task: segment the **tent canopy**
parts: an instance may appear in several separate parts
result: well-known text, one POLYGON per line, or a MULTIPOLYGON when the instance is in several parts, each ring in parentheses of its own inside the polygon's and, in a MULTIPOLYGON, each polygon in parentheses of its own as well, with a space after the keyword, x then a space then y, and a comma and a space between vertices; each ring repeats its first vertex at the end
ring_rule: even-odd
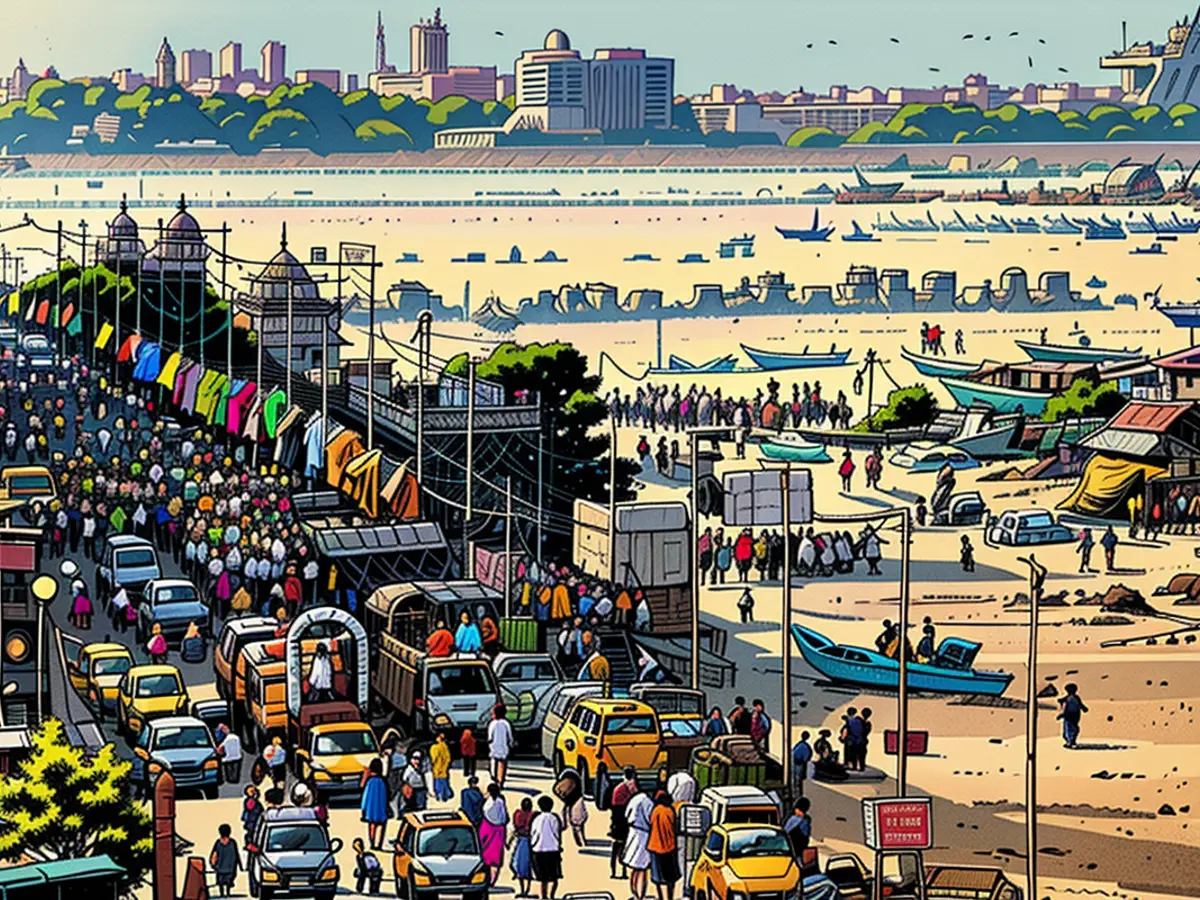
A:
POLYGON ((1167 469, 1152 463, 1115 458, 1097 452, 1087 463, 1077 486, 1070 496, 1059 504, 1059 508, 1085 515, 1106 518, 1124 518, 1127 514, 1127 500, 1142 491, 1147 481, 1167 474, 1167 469))

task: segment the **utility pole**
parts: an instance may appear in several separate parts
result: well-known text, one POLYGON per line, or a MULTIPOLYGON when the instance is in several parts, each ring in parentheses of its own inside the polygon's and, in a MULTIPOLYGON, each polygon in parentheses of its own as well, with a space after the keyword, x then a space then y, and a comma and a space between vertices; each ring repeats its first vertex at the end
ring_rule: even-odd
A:
POLYGON ((874 365, 875 367, 876 355, 874 349, 867 350, 866 359, 868 374, 867 414, 868 421, 873 413, 874 365))
POLYGON ((616 477, 615 473, 618 436, 616 417, 610 413, 610 449, 609 498, 607 540, 608 568, 610 575, 601 572, 602 577, 616 578, 615 559, 616 527, 616 477))
POLYGON ((511 603, 511 591, 512 567, 511 563, 512 545, 512 478, 510 474, 506 477, 505 540, 504 590, 505 617, 509 618, 512 614, 511 603))
POLYGON ((97 271, 93 272, 93 335, 91 351, 91 357, 92 367, 95 368, 97 350, 96 343, 100 330, 98 280, 98 273, 100 258, 101 243, 97 239, 94 251, 94 264, 97 271))
POLYGON ((464 570, 467 578, 473 578, 475 569, 474 560, 469 537, 469 524, 473 518, 474 506, 474 438, 476 378, 476 360, 471 356, 468 361, 468 385, 466 439, 466 493, 463 526, 464 570))
POLYGON ((781 472, 783 539, 783 563, 781 651, 783 696, 781 719, 783 742, 781 752, 784 774, 784 794, 791 799, 793 784, 793 768, 791 756, 791 659, 790 636, 792 592, 791 587, 791 507, 790 500, 791 466, 789 461, 781 472))
POLYGON ((692 689, 698 690, 700 686, 700 628, 700 594, 698 553, 697 552, 699 531, 698 486, 698 462, 699 434, 695 429, 689 433, 690 443, 690 497, 691 529, 689 553, 690 562, 691 598, 691 636, 690 685, 692 689))
POLYGON ((375 401, 374 397, 375 365, 375 247, 371 246, 371 265, 369 285, 369 321, 368 344, 367 411, 366 425, 367 429, 367 449, 371 450, 374 446, 374 423, 375 401))
POLYGON ((1040 565, 1032 554, 1026 560, 1030 568, 1029 590, 1030 608, 1028 647, 1027 719, 1026 730, 1026 839, 1027 897, 1036 900, 1037 896, 1037 763, 1036 759, 1038 710, 1037 705, 1037 657, 1041 590, 1038 584, 1040 565))
POLYGON ((911 521, 912 511, 906 506, 901 509, 901 571, 899 623, 900 635, 898 650, 899 664, 897 746, 897 773, 898 795, 904 797, 907 791, 908 723, 908 684, 907 680, 909 657, 907 653, 910 598, 910 549, 912 525, 911 521))
MULTIPOLYGON (((83 275, 84 271, 87 267, 87 224, 86 219, 81 218, 79 225, 81 232, 80 248, 81 252, 80 272, 78 294, 78 300, 74 315, 79 316, 81 325, 83 320, 83 305, 84 301, 83 290, 83 275)), ((81 336, 85 334, 81 327, 80 332, 81 336)), ((93 321, 93 332, 97 326, 93 321)))
MULTIPOLYGON (((163 265, 165 250, 163 224, 163 219, 159 217, 158 222, 159 237, 158 241, 159 257, 158 261, 159 281, 158 302, 160 315, 159 330, 158 334, 160 345, 165 345, 165 311, 166 303, 163 265)), ((181 355, 183 347, 177 348, 181 355)), ((118 267, 120 264, 120 253, 118 259, 118 267)))
MULTIPOLYGON (((289 267, 286 286, 287 290, 286 309, 286 351, 285 358, 286 362, 285 369, 286 374, 285 391, 285 408, 290 404, 291 392, 293 355, 293 298, 294 286, 289 267)), ((370 448, 370 437, 368 437, 368 450, 370 448)), ((370 428, 368 428, 368 436, 370 435, 370 428)), ((284 244, 286 248, 286 239, 284 244)))
POLYGON ((424 393, 425 371, 428 364, 428 340, 427 336, 432 320, 432 314, 427 310, 422 310, 418 315, 418 326, 416 335, 418 343, 417 409, 415 451, 418 482, 423 484, 424 415, 424 393))
POLYGON ((223 222, 221 233, 222 237, 221 250, 222 259, 221 266, 221 296, 226 305, 227 316, 226 327, 226 375, 231 385, 233 380, 232 367, 232 339, 233 317, 233 299, 228 293, 228 283, 227 279, 228 265, 227 245, 228 231, 227 222, 223 222))
MULTIPOLYGON (((540 566, 542 559, 544 505, 544 471, 545 459, 543 450, 544 444, 544 432, 539 421, 538 446, 538 484, 536 538, 537 543, 535 556, 540 566)), ((544 413, 542 406, 542 399, 539 394, 539 419, 544 413)))
POLYGON ((63 250, 63 228, 62 221, 58 219, 57 226, 56 255, 56 269, 55 273, 56 291, 55 309, 53 320, 53 324, 56 331, 56 341, 57 351, 56 362, 60 364, 64 355, 65 336, 61 320, 62 294, 61 273, 63 250))

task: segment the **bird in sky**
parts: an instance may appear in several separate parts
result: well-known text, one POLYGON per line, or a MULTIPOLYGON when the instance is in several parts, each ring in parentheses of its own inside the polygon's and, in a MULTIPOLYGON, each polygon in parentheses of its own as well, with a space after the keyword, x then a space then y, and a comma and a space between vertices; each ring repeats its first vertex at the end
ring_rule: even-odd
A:
POLYGON ((1044 45, 1046 44, 1046 40, 1044 39, 1040 39, 1039 37, 1039 43, 1044 45))
POLYGON ((901 43, 899 39, 895 37, 891 37, 890 40, 893 43, 897 44, 901 43))
POLYGON ((500 36, 504 36, 504 32, 498 30, 494 32, 495 35, 500 36))
POLYGON ((1028 57, 1028 63, 1030 68, 1034 68, 1034 62, 1032 56, 1028 57))
POLYGON ((831 45, 837 45, 837 41, 832 39, 831 39, 827 42, 831 45))
POLYGON ((1069 69, 1062 67, 1058 67, 1058 71, 1064 73, 1068 73, 1069 69))
POLYGON ((940 69, 936 67, 929 67, 929 71, 934 72, 940 72, 940 69))
POLYGON ((814 45, 815 44, 810 43, 806 45, 807 49, 813 49, 814 45))
POLYGON ((1010 38, 1014 37, 1019 36, 1019 31, 1014 31, 1009 34, 1010 38))
POLYGON ((992 37, 991 35, 987 35, 984 39, 986 41, 991 41, 992 37))
POLYGON ((963 36, 962 40, 969 40, 974 38, 974 35, 972 33, 968 33, 963 36))

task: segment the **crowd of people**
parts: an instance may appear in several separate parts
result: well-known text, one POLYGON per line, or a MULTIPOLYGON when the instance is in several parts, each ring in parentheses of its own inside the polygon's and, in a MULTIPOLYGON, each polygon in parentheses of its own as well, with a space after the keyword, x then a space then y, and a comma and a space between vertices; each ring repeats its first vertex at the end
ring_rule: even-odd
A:
MULTIPOLYGON (((745 584, 753 581, 778 582, 782 577, 787 543, 781 528, 763 528, 757 534, 748 526, 735 533, 727 533, 723 527, 707 526, 699 537, 696 548, 701 584, 722 585, 735 582, 745 584)), ((818 532, 811 527, 798 530, 791 535, 789 570, 794 577, 827 577, 835 574, 853 572, 857 560, 868 563, 868 574, 881 575, 882 545, 887 542, 873 525, 866 525, 855 538, 849 530, 818 532)))

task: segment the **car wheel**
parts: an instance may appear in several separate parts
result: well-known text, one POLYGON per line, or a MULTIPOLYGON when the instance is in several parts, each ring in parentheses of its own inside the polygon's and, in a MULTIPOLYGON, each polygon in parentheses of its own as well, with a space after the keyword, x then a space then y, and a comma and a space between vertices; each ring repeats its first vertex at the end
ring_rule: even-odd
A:
POLYGON ((219 794, 219 785, 206 785, 203 790, 203 795, 206 800, 214 800, 218 798, 219 794))

